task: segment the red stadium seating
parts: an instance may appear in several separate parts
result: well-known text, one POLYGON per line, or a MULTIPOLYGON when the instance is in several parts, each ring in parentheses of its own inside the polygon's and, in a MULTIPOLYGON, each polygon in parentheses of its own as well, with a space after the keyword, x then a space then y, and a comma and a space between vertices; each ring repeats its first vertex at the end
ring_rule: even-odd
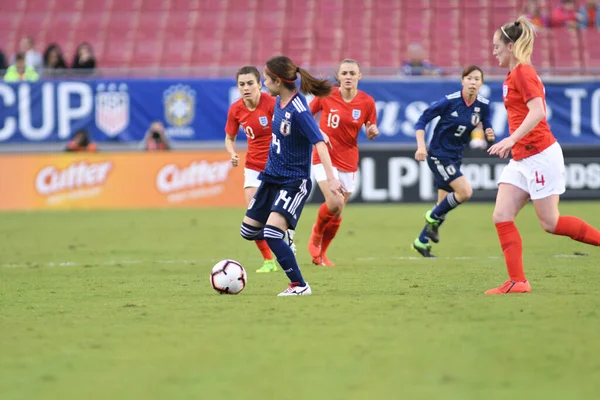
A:
MULTIPOLYGON (((0 42, 9 57, 17 48, 19 39, 25 35, 32 35, 40 52, 51 42, 60 43, 69 63, 76 46, 83 41, 91 42, 101 67, 237 67, 248 63, 259 64, 276 54, 287 54, 300 65, 329 67, 336 65, 342 58, 354 58, 366 66, 400 68, 409 44, 415 42, 422 44, 430 61, 440 66, 455 67, 476 64, 486 67, 496 66, 491 43, 493 32, 504 23, 512 21, 522 12, 523 0, 394 0, 378 1, 310 0, 298 1, 276 0, 130 0, 13 0, 0 3, 0 42)), ((600 66, 599 36, 597 31, 578 32, 561 29, 540 31, 536 39, 536 48, 533 56, 534 64, 541 67, 590 68, 600 66)), ((544 0, 540 3, 549 12, 560 0, 544 0)))

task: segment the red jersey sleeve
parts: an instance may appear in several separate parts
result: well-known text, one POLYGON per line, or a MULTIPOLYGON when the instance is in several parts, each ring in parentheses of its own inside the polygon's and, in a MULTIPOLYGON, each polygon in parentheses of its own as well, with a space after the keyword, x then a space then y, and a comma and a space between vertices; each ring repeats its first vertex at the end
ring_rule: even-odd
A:
POLYGON ((520 68, 515 70, 517 73, 515 77, 515 85, 521 96, 525 104, 534 98, 539 97, 544 98, 544 93, 543 86, 536 72, 533 68, 528 66, 528 68, 520 68))
POLYGON ((235 108, 236 103, 229 108, 227 119, 227 122, 225 127, 225 131, 227 135, 232 136, 236 136, 239 132, 239 124, 238 120, 236 116, 236 106, 235 108))
POLYGON ((314 115, 320 111, 321 111, 322 107, 322 102, 320 97, 314 97, 309 106, 310 108, 311 114, 314 115))
POLYGON ((373 125, 377 125, 377 117, 376 106, 374 100, 371 98, 369 98, 369 102, 366 105, 366 114, 367 116, 366 121, 373 125))

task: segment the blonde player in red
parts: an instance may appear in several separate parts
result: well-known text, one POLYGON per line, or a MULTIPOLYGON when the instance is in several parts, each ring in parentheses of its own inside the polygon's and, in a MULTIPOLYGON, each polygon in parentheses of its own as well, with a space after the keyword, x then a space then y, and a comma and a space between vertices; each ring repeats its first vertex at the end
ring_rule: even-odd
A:
MULTIPOLYGON (((345 205, 355 189, 355 180, 358 167, 358 148, 357 139, 360 129, 364 124, 368 139, 374 139, 379 133, 376 124, 377 120, 375 103, 372 97, 358 89, 358 82, 362 77, 358 62, 351 59, 346 59, 341 62, 335 77, 340 86, 331 93, 328 97, 322 98, 315 97, 310 104, 310 108, 313 115, 321 111, 319 128, 329 137, 331 149, 330 151, 334 172, 345 188, 345 205)), ((335 266, 327 257, 326 253, 342 222, 342 208, 338 208, 332 194, 327 185, 327 177, 318 155, 315 151, 313 157, 313 173, 325 197, 325 202, 320 206, 317 220, 313 227, 308 249, 314 265, 335 266)))
MULTIPOLYGON (((261 183, 258 176, 264 169, 267 162, 272 136, 271 124, 275 105, 275 97, 261 91, 261 85, 260 74, 257 68, 253 66, 244 66, 236 73, 237 86, 240 92, 241 98, 232 104, 228 112, 227 123, 225 129, 226 134, 225 147, 231 158, 231 162, 234 167, 238 166, 240 158, 236 152, 235 143, 241 125, 247 137, 248 147, 244 172, 244 188, 246 204, 249 204, 261 183)), ((277 271, 277 267, 270 249, 265 240, 256 240, 255 242, 264 259, 263 265, 256 271, 260 273, 277 271)))
POLYGON ((560 195, 565 192, 564 161, 561 147, 552 134, 547 123, 544 86, 531 63, 534 40, 534 25, 523 15, 514 22, 503 25, 495 34, 493 40, 493 52, 501 67, 510 68, 503 86, 503 96, 508 115, 510 136, 489 148, 488 153, 505 158, 512 152, 512 159, 499 178, 498 190, 493 218, 504 255, 509 276, 509 280, 499 287, 488 290, 485 294, 506 294, 531 292, 531 287, 524 274, 522 255, 522 241, 514 221, 518 213, 530 199, 543 229, 552 234, 566 236, 583 243, 600 246, 600 232, 580 219, 572 216, 560 216, 558 207, 560 195))

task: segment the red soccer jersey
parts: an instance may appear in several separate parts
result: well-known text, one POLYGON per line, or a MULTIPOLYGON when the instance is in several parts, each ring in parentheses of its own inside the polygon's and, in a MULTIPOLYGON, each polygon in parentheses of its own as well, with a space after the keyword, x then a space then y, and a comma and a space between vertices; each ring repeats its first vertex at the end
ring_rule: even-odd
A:
MULTIPOLYGON (((529 111, 527 106, 527 102, 537 97, 541 97, 545 105, 545 90, 543 85, 534 68, 530 65, 519 64, 515 69, 509 72, 503 86, 503 97, 508 116, 509 130, 511 135, 522 123, 526 117, 529 111)), ((515 144, 512 149, 512 153, 513 159, 518 160, 540 153, 551 145, 557 141, 554 137, 545 118, 524 137, 515 144)))
POLYGON ((262 172, 266 165, 270 146, 272 138, 272 132, 271 125, 274 112, 275 102, 275 98, 267 93, 261 92, 260 100, 255 110, 249 110, 241 98, 232 104, 228 112, 227 123, 225 129, 226 134, 230 136, 236 136, 239 132, 239 127, 241 125, 247 137, 248 145, 248 151, 246 157, 245 167, 251 169, 262 172))
MULTIPOLYGON (((351 102, 344 101, 339 90, 334 89, 330 96, 323 98, 315 97, 310 104, 310 108, 313 115, 321 110, 320 129, 328 135, 332 146, 330 153, 333 166, 344 172, 355 172, 358 168, 358 148, 357 139, 360 128, 369 121, 372 125, 377 123, 376 106, 373 98, 360 90, 351 102)), ((318 153, 313 151, 313 164, 321 163, 318 153)))

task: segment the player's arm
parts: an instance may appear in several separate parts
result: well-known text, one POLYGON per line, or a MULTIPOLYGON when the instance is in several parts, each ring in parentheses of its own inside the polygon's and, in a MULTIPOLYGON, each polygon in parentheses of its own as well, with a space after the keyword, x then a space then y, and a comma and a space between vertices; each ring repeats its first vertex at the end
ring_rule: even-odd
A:
POLYGON ((369 106, 369 109, 367 113, 367 120, 365 124, 366 134, 368 139, 371 140, 375 139, 378 136, 379 132, 377 125, 377 118, 375 102, 371 99, 369 106))
POLYGON ((225 129, 226 136, 225 141, 225 147, 231 158, 231 162, 234 167, 237 167, 239 163, 239 157, 236 152, 236 148, 235 146, 237 135, 239 131, 239 124, 234 114, 230 108, 228 114, 227 123, 225 129))
POLYGON ((492 127, 490 113, 489 105, 486 105, 486 106, 482 108, 482 122, 481 120, 482 127, 485 133, 485 137, 486 139, 489 143, 493 143, 495 139, 495 135, 492 127))
POLYGON ((315 96, 309 105, 310 111, 313 116, 320 112, 322 109, 322 102, 320 97, 317 97, 315 96))
POLYGON ((430 121, 443 113, 448 103, 446 98, 444 98, 429 106, 422 114, 415 125, 415 136, 417 143, 417 150, 415 154, 415 159, 418 161, 424 161, 427 156, 427 149, 425 139, 425 128, 430 121))
POLYGON ((526 117, 518 128, 510 136, 514 141, 516 143, 530 132, 534 128, 544 119, 546 115, 544 107, 544 100, 540 97, 535 97, 527 102, 527 106, 529 110, 526 117))

